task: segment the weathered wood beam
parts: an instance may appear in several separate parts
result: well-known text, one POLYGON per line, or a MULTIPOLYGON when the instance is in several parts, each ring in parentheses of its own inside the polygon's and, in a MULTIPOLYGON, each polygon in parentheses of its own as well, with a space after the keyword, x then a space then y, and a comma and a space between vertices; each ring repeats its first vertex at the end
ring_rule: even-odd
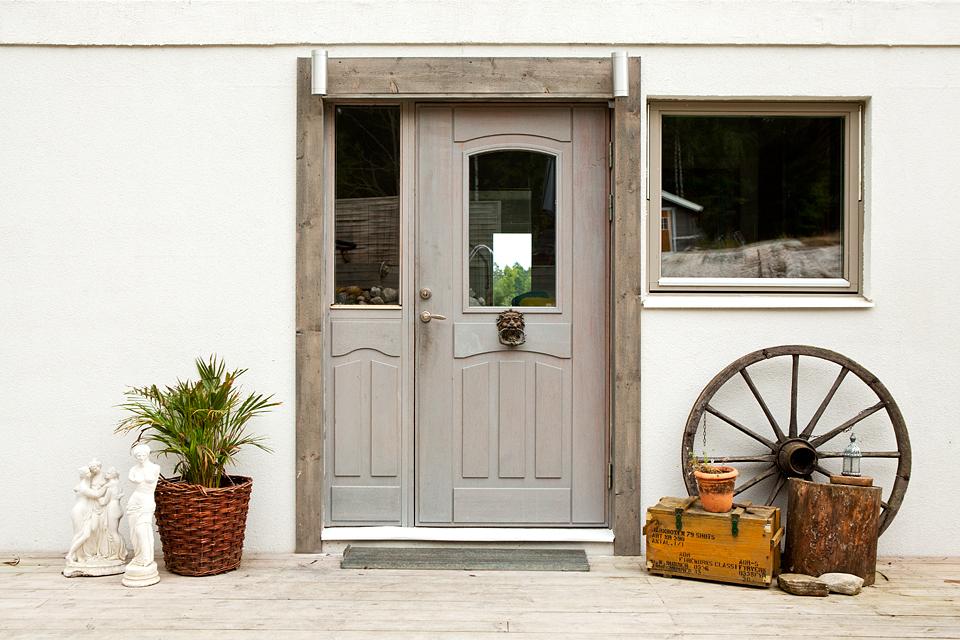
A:
POLYGON ((310 93, 310 58, 300 58, 297 70, 297 133, 296 152, 297 174, 296 309, 296 477, 295 485, 296 551, 305 553, 319 552, 321 548, 323 477, 323 275, 325 261, 323 253, 323 146, 324 135, 322 99, 310 93))
POLYGON ((629 58, 629 96, 615 99, 614 116, 614 144, 613 297, 613 454, 614 458, 613 503, 614 550, 616 555, 641 555, 640 448, 640 307, 641 285, 640 261, 641 233, 641 181, 642 177, 641 118, 643 107, 640 94, 640 58, 629 58))
POLYGON ((460 97, 606 99, 612 98, 612 63, 610 58, 452 58, 331 58, 328 63, 327 96, 331 98, 366 97, 424 98, 429 97, 456 98, 460 97))

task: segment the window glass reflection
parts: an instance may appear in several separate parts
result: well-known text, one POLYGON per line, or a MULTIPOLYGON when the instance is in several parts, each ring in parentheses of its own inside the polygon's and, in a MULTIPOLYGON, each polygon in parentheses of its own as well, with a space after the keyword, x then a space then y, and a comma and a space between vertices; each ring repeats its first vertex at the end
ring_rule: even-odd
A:
POLYGON ((399 304, 400 240, 399 180, 400 168, 399 106, 338 106, 336 110, 335 135, 335 302, 339 304, 375 305, 399 304))
POLYGON ((469 304, 473 307, 493 307, 556 306, 556 158, 550 154, 519 150, 506 150, 478 154, 471 157, 469 165, 469 238, 467 250, 467 265, 469 276, 469 304))
POLYGON ((664 116, 662 122, 661 230, 660 235, 662 277, 803 278, 843 278, 842 262, 844 121, 842 117, 772 116, 664 116))

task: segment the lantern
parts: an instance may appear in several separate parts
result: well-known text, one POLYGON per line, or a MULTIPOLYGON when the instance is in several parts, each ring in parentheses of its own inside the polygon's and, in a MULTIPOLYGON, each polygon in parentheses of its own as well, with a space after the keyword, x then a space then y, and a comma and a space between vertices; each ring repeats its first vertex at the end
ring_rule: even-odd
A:
POLYGON ((851 433, 850 438, 850 442, 843 452, 843 466, 842 475, 858 477, 861 475, 860 469, 860 465, 862 454, 860 447, 856 443, 856 435, 851 433))

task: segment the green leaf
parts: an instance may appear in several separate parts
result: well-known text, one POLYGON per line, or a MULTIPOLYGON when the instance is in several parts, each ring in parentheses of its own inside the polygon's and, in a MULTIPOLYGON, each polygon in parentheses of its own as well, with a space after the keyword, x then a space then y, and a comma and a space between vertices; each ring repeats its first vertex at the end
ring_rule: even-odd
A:
POLYGON ((199 377, 197 381, 179 381, 161 391, 156 385, 130 388, 126 394, 127 402, 120 406, 129 413, 116 427, 117 433, 138 432, 137 442, 143 441, 152 442, 159 446, 158 453, 177 458, 174 470, 186 482, 211 487, 219 487, 227 465, 234 463, 236 456, 243 447, 251 446, 270 452, 262 437, 246 434, 246 425, 251 419, 282 403, 271 401, 273 397, 252 393, 244 397, 239 388, 233 388, 237 379, 246 369, 227 371, 223 361, 212 355, 205 361, 199 358, 195 362, 199 377))

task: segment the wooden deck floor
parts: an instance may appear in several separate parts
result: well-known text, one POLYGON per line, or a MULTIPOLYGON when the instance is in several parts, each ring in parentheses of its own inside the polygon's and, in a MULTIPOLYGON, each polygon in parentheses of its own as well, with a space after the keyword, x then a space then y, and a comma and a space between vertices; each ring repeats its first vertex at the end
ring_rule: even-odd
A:
POLYGON ((796 598, 775 589, 760 589, 654 577, 643 572, 639 559, 592 557, 590 573, 339 570, 339 556, 317 555, 249 556, 237 572, 206 578, 188 578, 161 572, 162 583, 146 589, 124 589, 118 577, 67 579, 60 576, 61 561, 51 558, 23 558, 17 567, 0 566, 0 638, 131 638, 137 628, 145 631, 136 638, 322 639, 337 638, 492 638, 507 633, 526 638, 792 638, 960 638, 960 559, 889 559, 881 561, 877 584, 856 597, 796 598))

